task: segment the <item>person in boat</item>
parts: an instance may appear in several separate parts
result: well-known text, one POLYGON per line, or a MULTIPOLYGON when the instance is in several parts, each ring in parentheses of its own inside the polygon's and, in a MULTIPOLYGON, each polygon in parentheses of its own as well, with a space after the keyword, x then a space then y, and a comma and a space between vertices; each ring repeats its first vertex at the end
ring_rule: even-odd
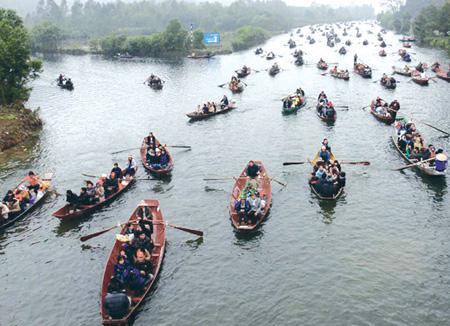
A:
POLYGON ((162 148, 161 151, 161 153, 159 157, 161 167, 164 168, 166 168, 169 164, 170 160, 169 156, 164 148, 162 148))
POLYGON ((94 199, 87 194, 87 189, 86 187, 82 187, 80 190, 80 194, 78 196, 77 204, 80 205, 92 205, 92 199, 94 199))
POLYGON ((129 154, 124 174, 125 177, 129 176, 132 177, 135 175, 137 169, 137 165, 136 161, 131 154, 130 156, 129 154))
POLYGON ((142 277, 146 280, 143 282, 147 283, 153 279, 153 274, 151 274, 152 270, 152 264, 150 258, 150 254, 144 250, 140 249, 136 249, 136 254, 134 257, 134 264, 135 268, 139 271, 141 277, 142 277))
POLYGON ((145 138, 145 142, 148 150, 150 147, 151 149, 155 149, 156 147, 156 139, 152 132, 150 132, 148 136, 145 138))
POLYGON ((27 176, 22 179, 21 182, 21 183, 25 182, 29 182, 28 183, 27 187, 30 191, 33 190, 37 196, 37 194, 40 188, 40 185, 39 178, 33 171, 29 171, 27 176))
POLYGON ((97 202, 96 201, 96 189, 94 186, 93 182, 89 181, 86 181, 86 193, 89 198, 91 203, 97 202))
POLYGON ((324 138, 322 142, 322 146, 324 146, 328 152, 331 152, 331 147, 329 146, 329 142, 327 138, 324 138))
POLYGON ((153 234, 153 217, 150 208, 144 203, 146 202, 141 202, 137 211, 136 215, 138 224, 142 230, 142 231, 147 237, 151 239, 151 235, 153 234))
POLYGON ((321 92, 318 97, 318 101, 321 102, 327 99, 327 97, 324 91, 321 91, 321 92))
POLYGON ((131 299, 127 296, 126 291, 124 285, 120 282, 114 277, 112 277, 109 283, 107 293, 104 300, 104 307, 108 315, 113 319, 121 319, 126 316, 129 310, 131 303, 131 299))
POLYGON ((326 148, 325 146, 322 146, 321 150, 319 154, 320 157, 323 162, 325 162, 325 164, 327 164, 329 163, 331 158, 330 153, 326 148))
POLYGON ((354 65, 356 65, 358 57, 358 56, 355 52, 354 59, 354 65))
POLYGON ((158 163, 157 160, 154 149, 149 149, 146 154, 146 162, 151 166, 158 163))
POLYGON ((98 202, 103 202, 105 199, 105 190, 103 186, 103 183, 97 182, 95 188, 95 201, 98 202))
POLYGON ((397 112, 398 111, 400 110, 400 105, 398 101, 398 100, 395 99, 395 100, 390 103, 389 108, 390 109, 397 112))
POLYGON ((2 202, 0 202, 0 225, 1 225, 5 222, 6 222, 8 218, 9 210, 8 206, 2 202))
POLYGON ((136 248, 144 251, 144 252, 148 251, 149 253, 153 251, 154 245, 151 239, 151 237, 148 237, 143 231, 139 233, 136 239, 135 246, 136 248))
POLYGON ((235 202, 235 210, 237 213, 239 217, 239 224, 248 223, 248 215, 251 209, 250 204, 246 198, 246 196, 241 196, 241 198, 235 202))
POLYGON ((203 114, 209 114, 209 109, 206 103, 204 103, 202 109, 203 114))
POLYGON ((129 277, 129 271, 130 273, 129 266, 129 261, 126 260, 124 256, 120 255, 117 258, 116 263, 114 266, 114 276, 113 276, 123 287, 127 286, 129 277))
POLYGON ((15 192, 15 198, 19 201, 20 211, 25 211, 28 205, 28 204, 32 204, 30 200, 31 199, 29 190, 24 186, 22 185, 21 184, 15 192))
POLYGON ((248 213, 248 220, 249 220, 251 224, 256 224, 257 217, 261 214, 261 199, 257 196, 256 191, 252 191, 249 198, 247 199, 249 203, 250 207, 250 209, 248 213))
POLYGON ((420 73, 424 73, 424 67, 422 62, 421 62, 416 66, 416 70, 420 72, 420 73))
POLYGON ((246 74, 249 72, 249 67, 248 67, 245 65, 244 65, 241 70, 242 70, 243 73, 246 74))
POLYGON ((122 169, 119 167, 118 163, 114 163, 113 167, 110 172, 114 172, 117 177, 117 178, 122 179, 123 175, 122 173, 122 169))
POLYGON ((260 167, 252 160, 251 160, 248 165, 245 172, 246 176, 250 177, 251 178, 256 178, 260 173, 260 167))
POLYGON ((436 157, 436 150, 435 148, 431 143, 425 151, 424 150, 423 157, 422 155, 423 160, 432 159, 436 157))
POLYGON ((73 84, 71 80, 71 78, 68 78, 65 83, 65 86, 68 88, 73 88, 73 84))
POLYGON ((227 107, 228 107, 229 103, 228 99, 226 95, 224 95, 220 102, 221 109, 223 109, 227 107))
POLYGON ((60 74, 58 78, 58 83, 59 85, 63 85, 65 80, 65 78, 63 74, 60 74))
POLYGON ((337 65, 336 65, 332 68, 331 72, 335 74, 337 73, 337 65))
POLYGON ((105 197, 108 198, 119 190, 119 181, 114 172, 111 172, 109 178, 108 177, 105 181, 104 189, 105 187, 105 197))
POLYGON ((300 87, 299 86, 296 90, 296 94, 297 94, 303 97, 305 96, 305 94, 304 90, 300 87))

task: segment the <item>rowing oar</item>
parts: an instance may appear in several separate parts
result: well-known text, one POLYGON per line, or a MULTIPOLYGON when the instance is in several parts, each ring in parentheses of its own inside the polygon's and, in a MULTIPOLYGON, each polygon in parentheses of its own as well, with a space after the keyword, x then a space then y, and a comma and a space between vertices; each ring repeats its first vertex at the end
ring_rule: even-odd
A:
POLYGON ((335 106, 335 108, 349 108, 349 106, 347 105, 337 105, 339 106, 335 106))
POLYGON ((298 165, 308 163, 310 162, 305 161, 301 161, 299 162, 283 162, 283 166, 292 165, 298 165))
POLYGON ((424 122, 421 122, 428 126, 445 134, 448 136, 450 136, 450 133, 449 133, 438 128, 434 126, 424 122))
POLYGON ((139 148, 141 147, 136 147, 134 148, 129 148, 122 150, 114 152, 109 153, 111 154, 116 154, 131 150, 141 149, 139 148))
POLYGON ((429 158, 431 159, 424 160, 411 164, 398 168, 392 170, 394 171, 399 171, 413 167, 429 161, 434 160, 436 159, 434 158, 429 158))
MULTIPOLYGON (((163 147, 180 148, 186 148, 191 149, 191 146, 185 145, 164 145, 163 147)), ((134 150, 142 148, 140 147, 136 147, 134 148, 130 148, 114 152, 111 152, 111 154, 116 154, 124 152, 131 150, 134 150)))
POLYGON ((364 109, 371 106, 372 105, 368 105, 361 108, 363 110, 366 110, 364 109))
POLYGON ((341 164, 345 164, 360 165, 370 165, 370 162, 368 161, 355 161, 357 162, 349 161, 337 161, 341 164))
POLYGON ((270 180, 274 181, 284 187, 288 186, 286 185, 288 184, 285 184, 279 181, 272 177, 271 179, 270 177, 270 180))
POLYGON ((227 84, 229 83, 224 83, 219 85, 218 86, 218 87, 222 87, 226 85, 227 84))
MULTIPOLYGON (((119 225, 114 226, 94 233, 84 236, 80 238, 80 241, 84 242, 95 237, 99 236, 112 230, 116 228, 117 227, 121 227, 129 223, 132 223, 136 221, 128 221, 130 222, 123 223, 119 223, 119 225)), ((196 235, 202 237, 204 233, 203 232, 203 231, 192 229, 180 226, 168 223, 169 222, 163 223, 153 222, 153 225, 166 225, 176 229, 196 235)))
MULTIPOLYGON (((236 179, 236 177, 228 177, 224 178, 205 178, 202 180, 207 181, 218 181, 227 180, 236 179)), ((248 178, 245 176, 241 176, 238 178, 248 178)))
MULTIPOLYGON (((136 180, 144 180, 142 181, 149 180, 158 180, 160 179, 150 178, 133 178, 136 180)), ((82 173, 83 176, 94 178, 98 178, 99 176, 92 175, 90 174, 82 173)))

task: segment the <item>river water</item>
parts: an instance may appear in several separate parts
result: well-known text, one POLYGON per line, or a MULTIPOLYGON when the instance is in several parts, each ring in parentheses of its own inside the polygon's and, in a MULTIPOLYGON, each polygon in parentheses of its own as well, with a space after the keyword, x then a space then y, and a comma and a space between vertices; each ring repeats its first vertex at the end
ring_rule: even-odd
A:
MULTIPOLYGON (((449 196, 446 180, 431 180, 412 170, 397 172, 390 170, 404 164, 390 141, 391 128, 375 120, 364 107, 377 95, 389 101, 398 98, 402 113, 431 123, 450 131, 449 84, 440 79, 423 88, 400 76, 397 90, 389 91, 372 82, 401 63, 396 52, 400 46, 399 35, 386 34, 388 57, 379 58, 376 35, 380 28, 361 23, 362 38, 356 39, 354 29, 349 30, 353 43, 344 57, 326 45, 325 38, 316 33, 317 44, 310 45, 294 34, 294 38, 305 52, 305 61, 313 65, 295 67, 287 45, 288 33, 272 38, 263 47, 280 55, 276 60, 284 70, 273 79, 263 70, 244 79, 248 86, 241 95, 235 95, 239 109, 203 122, 190 123, 184 114, 206 100, 218 100, 229 91, 216 86, 228 80, 234 70, 245 64, 259 70, 267 69, 271 63, 250 50, 206 60, 116 62, 93 56, 62 56, 44 60, 44 73, 34 84, 28 107, 40 109, 45 123, 41 139, 30 159, 16 161, 2 170, 2 195, 30 170, 55 172, 55 188, 62 194, 67 188, 78 192, 85 178, 80 173, 99 174, 109 171, 115 161, 124 164, 128 151, 114 156, 109 152, 139 146, 143 136, 152 130, 164 144, 193 146, 191 151, 172 149, 175 165, 171 178, 158 181, 139 181, 125 194, 102 211, 75 222, 62 223, 50 214, 64 204, 64 196, 50 198, 42 207, 0 236, 0 325, 100 325, 99 294, 103 269, 114 240, 113 232, 81 244, 79 237, 125 220, 142 198, 159 198, 166 219, 173 223, 204 230, 206 237, 201 241, 186 233, 169 229, 166 255, 158 283, 136 318, 134 325, 447 325, 450 318, 450 239, 449 196), (289 185, 284 189, 273 183, 273 204, 269 218, 257 231, 249 235, 236 234, 229 220, 228 203, 233 181, 204 182, 205 177, 229 177, 238 175, 250 159, 262 159, 270 175, 289 185), (282 166, 282 162, 312 158, 323 137, 328 137, 337 159, 371 161, 371 167, 345 165, 347 176, 346 194, 334 204, 321 203, 311 195, 307 182, 310 165, 282 166), (318 119, 313 108, 300 111, 297 115, 283 116, 279 99, 299 86, 307 92, 311 106, 320 91, 324 90, 336 105, 349 105, 349 111, 339 111, 335 126, 328 126, 318 119), (354 52, 374 69, 374 78, 368 81, 352 73, 349 82, 322 75, 315 65, 319 57, 351 70, 354 52), (53 81, 60 72, 70 75, 75 84, 75 92, 61 91, 53 81), (162 91, 153 91, 142 84, 150 73, 160 74, 166 82, 162 91), (361 44, 365 37, 371 42, 367 47, 361 44)), ((413 47, 413 59, 429 63, 449 61, 442 51, 413 47)), ((449 141, 436 131, 418 123, 428 142, 450 149, 449 141)), ((141 167, 137 175, 147 177, 141 167)))

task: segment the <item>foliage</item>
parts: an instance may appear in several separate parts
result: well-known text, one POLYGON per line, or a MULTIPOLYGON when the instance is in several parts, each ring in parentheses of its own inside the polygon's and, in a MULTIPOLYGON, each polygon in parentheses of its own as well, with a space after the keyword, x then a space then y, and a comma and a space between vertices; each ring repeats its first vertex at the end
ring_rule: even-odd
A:
POLYGON ((197 29, 193 31, 192 36, 192 48, 195 49, 201 49, 205 48, 205 45, 203 43, 203 35, 204 33, 202 29, 197 29))
POLYGON ((36 77, 41 68, 41 61, 31 60, 30 55, 31 54, 28 36, 27 32, 23 25, 22 19, 13 11, 0 8, 0 88, 0 104, 4 105, 19 101, 27 100, 30 89, 26 87, 27 82, 31 79, 36 77))
POLYGON ((243 27, 236 31, 234 38, 232 42, 232 48, 236 51, 245 49, 261 43, 265 41, 269 37, 269 33, 264 29, 257 27, 247 26, 243 27))
POLYGON ((33 27, 31 31, 30 36, 31 50, 39 52, 53 52, 57 51, 60 46, 62 39, 62 35, 61 31, 57 26, 52 23, 45 21, 33 27))

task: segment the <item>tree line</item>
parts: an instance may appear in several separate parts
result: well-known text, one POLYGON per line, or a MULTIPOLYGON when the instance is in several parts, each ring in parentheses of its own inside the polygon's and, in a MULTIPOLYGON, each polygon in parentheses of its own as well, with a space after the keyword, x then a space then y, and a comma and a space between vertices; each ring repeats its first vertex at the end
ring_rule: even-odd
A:
POLYGON ((390 0, 388 3, 390 4, 389 9, 379 14, 377 18, 382 26, 400 33, 405 34, 412 33, 422 45, 437 46, 446 49, 450 55, 450 0, 435 0, 425 2, 421 0, 409 0, 403 5, 396 0, 390 0))
POLYGON ((182 30, 177 38, 180 43, 173 46, 177 49, 185 49, 189 47, 183 37, 185 31, 198 30, 220 32, 237 32, 237 36, 233 38, 234 49, 242 49, 247 44, 262 40, 269 35, 263 31, 283 31, 297 26, 318 23, 366 19, 374 17, 373 8, 368 5, 337 8, 325 6, 297 7, 287 6, 282 0, 239 0, 228 6, 215 2, 190 3, 176 0, 152 1, 144 1, 125 3, 121 1, 104 3, 90 0, 83 3, 77 0, 69 7, 66 0, 40 0, 33 14, 27 15, 26 24, 31 27, 36 49, 46 49, 51 50, 64 39, 99 40, 97 44, 108 49, 118 43, 123 47, 132 47, 135 51, 153 55, 157 52, 165 53, 167 49, 163 47, 158 51, 157 46, 167 43, 165 39, 168 29, 175 27, 174 20, 178 21, 182 30), (136 49, 137 44, 142 45, 136 49))

